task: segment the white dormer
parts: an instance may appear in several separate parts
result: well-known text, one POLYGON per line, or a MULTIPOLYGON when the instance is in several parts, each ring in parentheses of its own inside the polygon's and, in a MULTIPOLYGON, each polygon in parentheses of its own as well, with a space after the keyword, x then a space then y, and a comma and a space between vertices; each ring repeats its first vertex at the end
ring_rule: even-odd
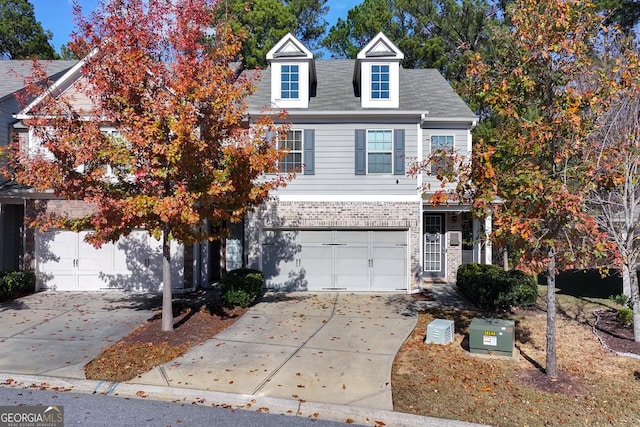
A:
POLYGON ((399 74, 400 62, 404 59, 404 55, 381 31, 358 53, 354 78, 360 90, 361 104, 362 108, 399 108, 399 74))
POLYGON ((312 53, 289 32, 268 52, 266 57, 271 69, 271 105, 276 108, 308 108, 311 89, 315 82, 315 65, 312 53))

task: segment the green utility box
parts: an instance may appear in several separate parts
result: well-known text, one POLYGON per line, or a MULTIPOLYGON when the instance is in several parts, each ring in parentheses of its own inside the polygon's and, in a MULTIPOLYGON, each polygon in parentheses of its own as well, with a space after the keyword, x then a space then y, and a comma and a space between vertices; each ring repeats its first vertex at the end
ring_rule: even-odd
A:
POLYGON ((473 318, 469 328, 469 345, 471 353, 488 354, 492 354, 504 356, 513 356, 515 340, 514 341, 515 329, 515 322, 511 320, 484 318, 473 318))

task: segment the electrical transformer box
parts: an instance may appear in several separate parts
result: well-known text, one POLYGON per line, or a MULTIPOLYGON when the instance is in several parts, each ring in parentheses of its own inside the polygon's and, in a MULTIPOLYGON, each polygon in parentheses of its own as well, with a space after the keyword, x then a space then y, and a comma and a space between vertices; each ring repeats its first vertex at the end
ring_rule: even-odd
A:
POLYGON ((469 345, 471 353, 492 354, 513 357, 515 341, 515 322, 511 320, 486 318, 473 318, 469 328, 469 345))

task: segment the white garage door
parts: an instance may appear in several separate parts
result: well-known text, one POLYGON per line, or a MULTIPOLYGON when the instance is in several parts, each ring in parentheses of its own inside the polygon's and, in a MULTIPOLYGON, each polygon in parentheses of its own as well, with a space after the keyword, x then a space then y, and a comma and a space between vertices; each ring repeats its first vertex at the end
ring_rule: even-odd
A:
POLYGON ((407 265, 407 232, 403 230, 384 231, 380 230, 264 230, 262 238, 262 266, 267 287, 282 290, 307 290, 311 291, 332 290, 359 291, 406 291, 408 286, 407 265))
MULTIPOLYGON (((84 241, 87 232, 74 233, 63 229, 36 233, 36 271, 39 289, 48 289, 66 291, 118 289, 144 291, 160 291, 162 286, 162 258, 161 243, 142 230, 134 231, 128 236, 121 238, 118 242, 103 244, 100 248, 96 248, 84 241)), ((172 288, 182 288, 183 254, 182 247, 172 241, 172 288)))

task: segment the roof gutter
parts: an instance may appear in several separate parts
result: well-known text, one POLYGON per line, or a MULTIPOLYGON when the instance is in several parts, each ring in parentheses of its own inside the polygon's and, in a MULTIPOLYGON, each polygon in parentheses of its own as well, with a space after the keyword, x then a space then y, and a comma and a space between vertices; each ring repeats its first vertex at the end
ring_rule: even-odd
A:
POLYGON ((392 117, 395 118, 411 118, 420 120, 421 124, 433 122, 448 123, 469 123, 474 127, 477 125, 478 116, 460 117, 439 117, 431 116, 423 110, 379 110, 375 109, 359 110, 325 110, 321 111, 307 110, 286 110, 274 109, 272 110, 248 110, 247 114, 249 117, 262 116, 275 116, 279 115, 285 110, 288 116, 310 118, 343 117, 376 118, 392 117))

